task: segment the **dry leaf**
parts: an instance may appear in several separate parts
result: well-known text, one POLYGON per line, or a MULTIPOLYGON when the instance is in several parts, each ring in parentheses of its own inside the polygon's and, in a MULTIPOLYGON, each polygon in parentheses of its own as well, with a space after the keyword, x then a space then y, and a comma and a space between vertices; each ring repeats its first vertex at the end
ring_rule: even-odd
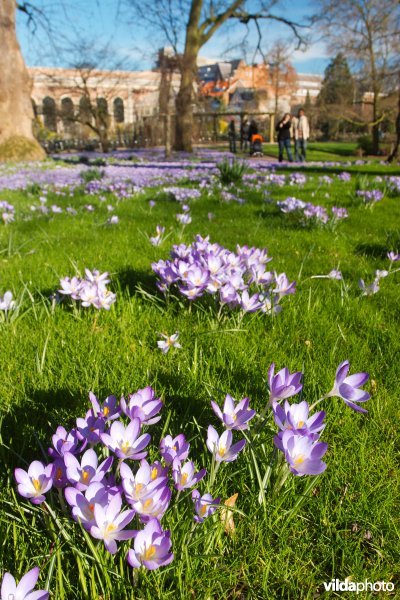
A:
MULTIPOLYGON (((235 525, 233 517, 233 512, 225 508, 223 508, 220 513, 221 520, 224 525, 225 531, 228 535, 233 535, 235 531, 235 525)), ((224 502, 224 505, 228 507, 234 507, 236 503, 238 496, 238 492, 224 502)))

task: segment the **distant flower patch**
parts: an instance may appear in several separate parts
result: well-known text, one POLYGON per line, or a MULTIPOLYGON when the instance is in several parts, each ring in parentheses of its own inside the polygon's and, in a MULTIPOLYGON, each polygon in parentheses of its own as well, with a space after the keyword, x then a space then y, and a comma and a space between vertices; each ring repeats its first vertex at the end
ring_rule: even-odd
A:
POLYGON ((85 268, 85 277, 83 278, 77 276, 71 277, 65 277, 60 280, 61 289, 58 290, 62 296, 69 297, 73 300, 79 301, 83 307, 93 306, 98 309, 104 309, 109 310, 116 300, 116 294, 107 289, 107 285, 110 281, 109 276, 107 272, 101 274, 98 270, 91 271, 85 268))
POLYGON ((239 308, 246 312, 278 313, 281 309, 279 303, 284 296, 295 293, 296 282, 289 282, 285 273, 279 274, 266 270, 266 264, 272 260, 267 254, 266 250, 238 246, 235 253, 198 235, 190 247, 183 244, 173 247, 170 260, 154 262, 152 267, 160 280, 157 285, 162 292, 168 292, 172 286, 188 299, 192 301, 204 296, 211 296, 217 299, 221 305, 225 305, 232 309, 239 308))

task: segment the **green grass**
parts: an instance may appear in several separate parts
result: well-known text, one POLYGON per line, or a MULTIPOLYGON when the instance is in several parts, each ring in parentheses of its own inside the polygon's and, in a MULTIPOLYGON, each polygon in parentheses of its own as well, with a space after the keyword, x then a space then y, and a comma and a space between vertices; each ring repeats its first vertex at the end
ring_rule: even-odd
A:
MULTIPOLYGON (((354 182, 320 186, 317 171, 303 188, 274 188, 272 197, 279 200, 291 195, 317 203, 347 207, 351 216, 334 231, 321 228, 301 228, 253 191, 241 192, 248 202, 243 205, 221 203, 217 197, 193 202, 193 221, 182 234, 175 223, 176 204, 159 201, 152 211, 147 208, 152 192, 118 204, 119 226, 106 227, 106 208, 91 197, 96 213, 33 218, 0 228, 1 293, 10 288, 22 302, 19 312, 1 325, 0 361, 1 454, 0 573, 9 569, 18 578, 37 563, 42 569, 41 584, 47 580, 54 598, 221 599, 311 599, 323 593, 323 581, 352 577, 352 581, 391 581, 400 586, 399 451, 399 274, 383 279, 381 292, 373 297, 361 297, 356 283, 361 276, 371 282, 376 269, 387 268, 386 251, 400 249, 400 198, 386 198, 371 211, 354 202, 354 182), (114 392, 118 396, 151 384, 166 402, 162 421, 152 429, 157 444, 163 430, 187 433, 197 465, 210 464, 204 442, 210 421, 221 431, 210 408, 210 397, 221 401, 227 392, 240 399, 248 394, 254 407, 261 411, 267 400, 267 369, 271 362, 305 372, 304 398, 312 403, 331 388, 337 364, 348 357, 354 373, 363 369, 371 373, 369 412, 366 416, 355 414, 337 398, 324 402, 328 422, 322 438, 329 443, 327 471, 316 480, 290 477, 280 494, 267 493, 266 510, 257 502, 259 488, 249 452, 219 470, 212 493, 226 499, 238 492, 235 536, 226 536, 217 516, 191 533, 191 506, 185 499, 164 517, 163 526, 171 528, 176 560, 168 567, 152 572, 139 572, 132 588, 132 570, 125 565, 126 544, 113 561, 100 548, 90 547, 77 526, 69 526, 62 515, 57 522, 16 496, 12 469, 41 458, 58 423, 70 428, 88 408, 88 390, 93 390, 100 399, 114 392), (150 263, 167 256, 171 245, 182 240, 189 243, 198 232, 233 250, 237 243, 267 248, 274 259, 270 266, 298 281, 298 292, 283 303, 283 312, 275 318, 226 312, 218 319, 217 312, 203 302, 189 309, 185 302, 173 299, 167 304, 156 291, 150 263), (110 271, 117 302, 109 313, 51 305, 48 297, 58 286, 59 277, 75 274, 75 267, 82 271, 86 267, 110 271), (155 347, 160 333, 180 332, 181 349, 164 356, 155 347), (145 236, 154 233, 157 224, 164 224, 172 234, 160 248, 151 247, 145 236), (308 279, 311 275, 326 273, 339 267, 349 288, 346 293, 337 281, 308 279), (312 481, 312 493, 305 490, 312 481)), ((30 200, 23 192, 6 194, 17 210, 29 213, 30 200)), ((71 202, 77 208, 89 201, 78 195, 71 202)), ((269 453, 273 443, 265 431, 265 445, 269 453)), ((66 207, 70 202, 56 197, 53 201, 66 207)))
MULTIPOLYGON (((353 161, 359 160, 363 157, 357 156, 357 143, 333 142, 309 142, 307 149, 307 160, 312 161, 353 161)), ((278 157, 278 144, 264 144, 263 148, 265 156, 270 156, 276 158, 278 157)), ((292 150, 294 155, 294 144, 292 144, 292 150)))

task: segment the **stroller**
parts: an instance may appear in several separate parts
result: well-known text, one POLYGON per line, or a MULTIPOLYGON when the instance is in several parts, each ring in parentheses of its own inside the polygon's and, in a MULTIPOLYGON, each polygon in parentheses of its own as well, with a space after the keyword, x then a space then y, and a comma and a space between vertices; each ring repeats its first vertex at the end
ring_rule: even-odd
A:
POLYGON ((262 147, 263 137, 259 134, 253 134, 251 138, 251 142, 250 155, 253 156, 263 156, 263 151, 262 147))

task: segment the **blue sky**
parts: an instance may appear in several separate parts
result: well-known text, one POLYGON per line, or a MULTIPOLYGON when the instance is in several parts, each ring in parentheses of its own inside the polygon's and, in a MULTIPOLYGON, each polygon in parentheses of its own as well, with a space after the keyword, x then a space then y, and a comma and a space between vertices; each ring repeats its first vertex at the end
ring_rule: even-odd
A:
MULTIPOLYGON (((53 12, 48 15, 54 31, 53 38, 62 45, 74 46, 74 41, 82 37, 95 45, 103 45, 109 41, 112 52, 114 64, 123 63, 125 68, 140 69, 152 68, 155 50, 165 44, 158 32, 151 31, 142 23, 129 22, 129 14, 126 8, 118 14, 119 0, 87 0, 83 3, 76 0, 60 0, 56 13, 53 4, 49 4, 53 12)), ((45 32, 39 28, 33 33, 28 29, 24 15, 18 14, 18 36, 27 65, 56 66, 69 66, 71 62, 71 50, 62 52, 53 46, 45 32)), ((238 45, 243 39, 246 30, 241 24, 222 29, 202 48, 200 55, 208 58, 223 59, 243 57, 252 63, 254 52, 255 33, 251 31, 248 36, 245 53, 238 45)), ((316 31, 311 31, 311 39, 308 49, 304 52, 295 50, 291 59, 293 65, 301 73, 322 73, 329 61, 323 42, 318 37, 316 31)), ((318 0, 281 0, 274 12, 302 23, 312 15, 318 4, 318 0)), ((270 21, 263 24, 263 51, 268 57, 268 50, 277 39, 283 39, 290 43, 294 41, 288 28, 275 22, 270 21)), ((46 5, 49 0, 36 0, 36 6, 46 5)))

